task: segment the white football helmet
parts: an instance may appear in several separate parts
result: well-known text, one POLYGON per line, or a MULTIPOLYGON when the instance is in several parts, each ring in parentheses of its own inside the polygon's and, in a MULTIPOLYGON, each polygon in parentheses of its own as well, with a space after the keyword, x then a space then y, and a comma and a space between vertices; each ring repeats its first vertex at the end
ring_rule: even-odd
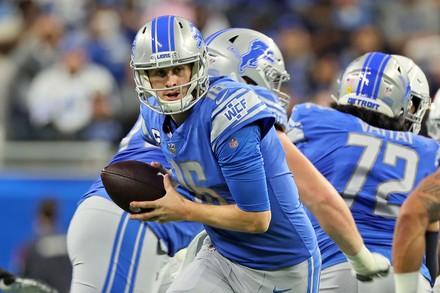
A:
POLYGON ((339 85, 338 94, 335 98, 340 105, 352 105, 378 112, 390 117, 407 116, 410 106, 410 87, 408 75, 397 60, 390 55, 378 52, 371 52, 365 54, 351 62, 341 76, 339 85))
POLYGON ((440 142, 440 89, 439 89, 434 97, 433 102, 431 105, 427 120, 426 119, 427 131, 428 135, 432 138, 439 142, 440 142))
POLYGON ((428 81, 424 73, 419 66, 415 64, 413 60, 407 57, 399 55, 391 55, 397 59, 403 68, 407 71, 409 79, 411 90, 411 98, 412 106, 414 110, 411 110, 406 118, 411 124, 408 130, 418 134, 421 129, 421 125, 424 115, 431 105, 431 101, 428 81))
POLYGON ((282 83, 289 80, 290 76, 286 71, 283 57, 280 50, 273 40, 267 36, 252 29, 240 28, 223 29, 206 38, 206 43, 208 47, 209 61, 209 74, 214 76, 225 75, 232 77, 234 80, 245 83, 254 84, 275 91, 284 105, 289 105, 290 96, 280 91, 282 83))
POLYGON ((156 112, 164 114, 174 114, 183 112, 189 109, 206 94, 209 85, 208 72, 208 57, 205 42, 200 32, 194 24, 183 18, 169 15, 155 18, 143 26, 138 32, 133 42, 132 49, 131 60, 130 64, 134 71, 134 78, 138 95, 141 102, 156 112), (164 68, 183 64, 192 64, 192 73, 190 82, 182 85, 171 88, 152 89, 147 72, 152 69, 164 68), (158 92, 166 90, 179 89, 182 97, 182 92, 184 87, 188 87, 187 94, 179 100, 175 101, 166 101, 159 98, 158 92))

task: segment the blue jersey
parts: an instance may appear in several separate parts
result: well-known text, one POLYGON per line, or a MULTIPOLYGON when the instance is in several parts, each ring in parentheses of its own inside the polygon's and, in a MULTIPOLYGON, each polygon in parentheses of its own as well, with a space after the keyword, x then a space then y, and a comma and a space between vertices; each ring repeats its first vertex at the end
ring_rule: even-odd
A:
MULTIPOLYGON (((170 169, 169 165, 164 156, 160 148, 147 143, 142 139, 141 130, 141 118, 139 118, 135 125, 125 138, 121 141, 118 152, 112 159, 109 164, 121 161, 130 160, 135 160, 144 162, 149 164, 154 161, 160 162, 165 168, 170 169)), ((184 222, 160 224, 155 222, 146 223, 153 231, 160 240, 167 246, 169 255, 172 256, 181 249, 187 247, 190 242, 197 234, 203 230, 203 224, 185 221, 184 222)), ((104 187, 100 178, 98 178, 80 200, 80 203, 90 196, 99 196, 111 200, 104 187)), ((178 191, 184 194, 188 194, 189 192, 178 186, 178 191)))
MULTIPOLYGON (((207 204, 234 204, 246 211, 259 212, 271 209, 272 218, 269 228, 265 233, 252 234, 221 229, 209 226, 205 228, 217 250, 225 257, 240 264, 256 269, 272 270, 295 265, 307 259, 317 251, 316 237, 310 222, 299 200, 297 189, 285 160, 285 153, 273 126, 274 117, 250 86, 235 82, 225 77, 210 79, 210 87, 207 95, 195 104, 185 122, 173 131, 172 135, 167 130, 171 117, 156 113, 144 106, 142 109, 144 137, 148 142, 159 144, 172 167, 174 179, 196 194, 197 198, 207 204), (260 150, 253 149, 251 153, 259 153, 262 158, 258 166, 254 166, 245 159, 234 157, 240 168, 225 169, 231 159, 224 150, 240 147, 247 148, 240 145, 242 136, 236 134, 248 126, 259 126, 258 136, 261 141, 260 150), (261 167, 262 179, 265 185, 261 190, 253 189, 253 184, 243 184, 243 181, 256 182, 254 178, 248 178, 235 185, 234 176, 242 170, 246 173, 261 167)), ((253 129, 249 128, 249 136, 253 135, 253 129)), ((242 179, 246 174, 236 175, 242 179)))
MULTIPOLYGON (((288 136, 336 189, 348 205, 366 245, 371 251, 380 253, 385 256, 391 261, 391 257, 393 234, 396 221, 401 205, 416 185, 426 176, 436 171, 438 166, 437 160, 438 144, 433 140, 407 132, 392 131, 378 128, 371 126, 357 117, 329 108, 306 103, 295 107, 290 118, 288 136)), ((346 261, 345 257, 335 244, 323 231, 314 217, 309 213, 317 235, 321 251, 324 268, 346 261)), ((421 272, 429 279, 429 273, 424 265, 421 272)))

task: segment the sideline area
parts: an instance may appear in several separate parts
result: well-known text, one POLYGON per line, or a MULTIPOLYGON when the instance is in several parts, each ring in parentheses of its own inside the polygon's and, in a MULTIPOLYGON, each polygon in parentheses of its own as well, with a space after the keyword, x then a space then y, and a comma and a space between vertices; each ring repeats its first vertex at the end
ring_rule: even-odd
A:
POLYGON ((81 196, 90 186, 99 174, 101 168, 105 166, 115 151, 113 147, 105 143, 95 142, 80 143, 74 142, 8 142, 0 145, 0 226, 0 267, 12 272, 16 271, 18 247, 34 236, 33 223, 39 202, 46 198, 52 198, 58 201, 60 209, 60 221, 59 226, 62 232, 66 232, 71 218, 76 208, 77 202, 81 196))

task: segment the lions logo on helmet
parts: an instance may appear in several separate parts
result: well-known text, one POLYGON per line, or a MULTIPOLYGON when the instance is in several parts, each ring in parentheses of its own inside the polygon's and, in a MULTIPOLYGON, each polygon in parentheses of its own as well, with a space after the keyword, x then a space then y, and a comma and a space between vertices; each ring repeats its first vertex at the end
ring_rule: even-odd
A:
POLYGON ((269 61, 271 64, 275 63, 275 59, 273 58, 274 52, 270 50, 269 46, 259 39, 256 39, 250 43, 249 49, 245 54, 240 54, 240 50, 233 46, 227 48, 234 53, 237 58, 241 60, 239 67, 239 72, 242 73, 244 72, 244 68, 247 66, 254 68, 258 67, 257 66, 257 61, 262 58, 269 61))
POLYGON ((201 33, 195 25, 191 23, 190 25, 192 29, 193 33, 193 37, 197 42, 197 47, 200 48, 201 48, 204 43, 203 38, 201 33))

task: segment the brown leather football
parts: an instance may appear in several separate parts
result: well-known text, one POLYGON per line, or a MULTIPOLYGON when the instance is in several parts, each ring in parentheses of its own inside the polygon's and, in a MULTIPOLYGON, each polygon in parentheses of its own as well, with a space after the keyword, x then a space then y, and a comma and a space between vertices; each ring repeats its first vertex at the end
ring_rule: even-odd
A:
POLYGON ((101 171, 101 178, 105 189, 113 201, 122 209, 130 213, 141 213, 149 210, 130 207, 130 202, 135 201, 153 201, 164 196, 166 192, 163 185, 163 174, 156 168, 144 162, 132 160, 127 160, 114 163, 104 167, 101 171))

